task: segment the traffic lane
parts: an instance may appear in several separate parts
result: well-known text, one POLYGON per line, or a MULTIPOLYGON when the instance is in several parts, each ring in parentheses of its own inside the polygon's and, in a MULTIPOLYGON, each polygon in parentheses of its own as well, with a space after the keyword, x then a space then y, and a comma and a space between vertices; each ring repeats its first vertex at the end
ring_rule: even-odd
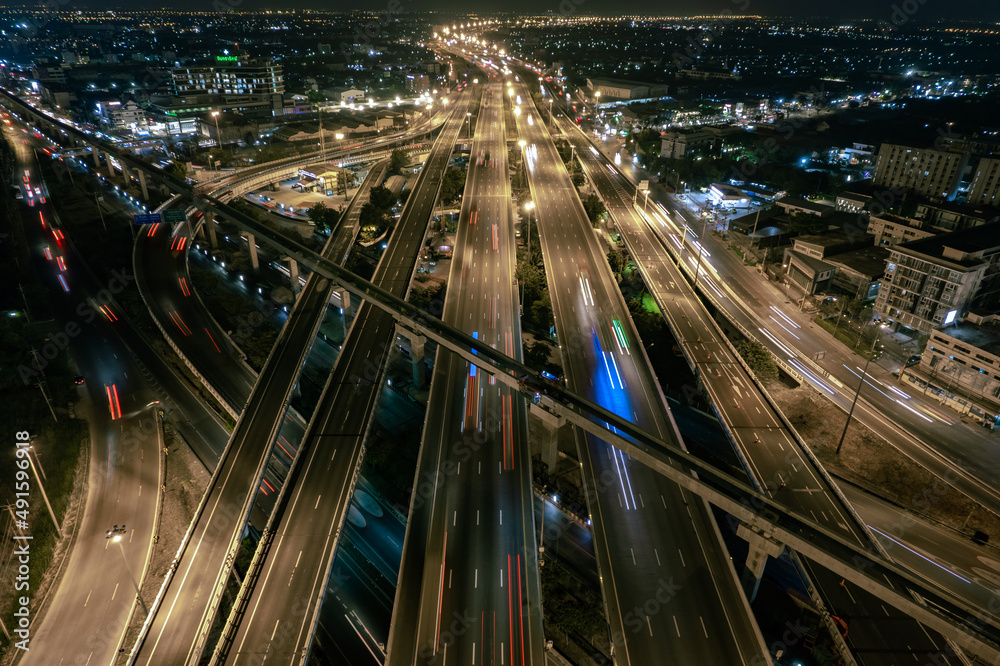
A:
POLYGON ((737 646, 740 640, 730 623, 728 610, 706 561, 708 557, 707 548, 718 547, 701 539, 690 505, 698 500, 687 498, 672 484, 660 482, 661 477, 642 465, 634 462, 606 443, 589 437, 589 458, 596 479, 611 481, 597 489, 599 506, 619 507, 614 520, 603 520, 601 540, 615 562, 631 562, 632 566, 618 567, 612 582, 620 605, 619 627, 623 640, 618 643, 618 651, 625 650, 630 660, 636 663, 652 663, 644 660, 673 659, 682 662, 696 654, 712 663, 740 663, 742 657, 737 646), (657 540, 642 538, 646 535, 674 535, 669 547, 657 540), (667 507, 686 506, 682 514, 667 507), (705 589, 715 589, 718 594, 705 594, 705 589), (662 652, 665 648, 672 651, 665 656, 662 652), (655 491, 653 497, 645 489, 655 491))
POLYGON ((148 293, 154 298, 150 305, 160 310, 156 317, 196 367, 207 370, 214 368, 212 385, 231 407, 238 410, 244 405, 256 379, 253 372, 240 361, 241 353, 233 348, 229 338, 205 312, 186 273, 187 264, 184 252, 169 249, 178 242, 168 232, 168 228, 148 229, 140 234, 136 255, 141 267, 137 269, 137 280, 146 280, 148 293))
MULTIPOLYGON (((25 655, 24 664, 46 664, 95 659, 111 662, 135 596, 125 559, 138 579, 142 574, 151 551, 160 473, 159 440, 154 411, 158 406, 145 407, 153 397, 129 359, 116 360, 98 329, 84 328, 74 346, 93 350, 92 355, 80 355, 81 370, 91 376, 91 383, 85 386, 91 406, 90 415, 91 464, 88 471, 88 484, 94 491, 85 508, 76 542, 64 575, 51 602, 49 611, 35 631, 35 646, 25 655), (119 380, 121 416, 115 411, 114 418, 95 366, 103 364, 120 379, 131 373, 134 379, 127 384, 119 380), (105 533, 115 525, 126 525, 122 551, 107 539, 105 533), (68 636, 76 636, 79 640, 64 640, 68 636)), ((38 442, 43 461, 45 448, 53 443, 38 442)))
MULTIPOLYGON (((945 460, 958 460, 962 473, 981 479, 993 478, 1000 470, 1000 457, 993 446, 976 429, 923 416, 904 406, 911 401, 872 392, 869 386, 860 407, 867 401, 873 408, 862 419, 868 426, 874 420, 888 427, 886 433, 896 433, 892 441, 910 455, 922 457, 931 467, 945 474, 952 472, 955 467, 945 464, 945 460), (898 432, 898 423, 907 423, 905 431, 898 432), (909 433, 921 441, 909 442, 909 433)), ((805 320, 791 307, 785 315, 797 320, 802 330, 795 329, 800 339, 789 345, 803 356, 811 358, 814 353, 821 350, 828 354, 817 363, 843 384, 856 386, 861 371, 853 354, 844 355, 839 348, 831 349, 828 343, 816 337, 824 335, 809 329, 809 320, 805 320)), ((755 280, 745 281, 746 269, 724 251, 719 253, 718 270, 723 277, 728 277, 727 289, 735 283, 753 286, 755 280)), ((765 284, 754 290, 758 296, 746 302, 755 316, 767 321, 773 317, 773 295, 766 293, 765 284)), ((963 481, 971 494, 994 504, 998 498, 989 488, 966 477, 963 481)), ((759 325, 738 307, 738 297, 730 309, 730 314, 746 325, 759 325)), ((846 409, 852 397, 845 387, 836 392, 835 401, 846 409)), ((877 368, 869 368, 870 374, 877 376, 881 374, 877 368)), ((919 413, 922 401, 913 401, 919 413)), ((892 384, 887 374, 885 384, 892 384)), ((776 335, 786 335, 779 331, 776 335)))
MULTIPOLYGON (((680 289, 679 276, 673 274, 673 266, 665 256, 660 269, 653 272, 650 288, 657 294, 659 302, 671 302, 686 310, 682 317, 681 330, 675 330, 681 343, 703 370, 701 376, 714 399, 714 403, 735 436, 736 442, 743 450, 754 477, 774 496, 781 494, 785 502, 796 509, 809 512, 815 521, 841 531, 845 537, 863 543, 850 527, 851 522, 834 498, 830 497, 829 490, 802 455, 774 414, 770 406, 738 365, 727 347, 716 341, 718 332, 701 323, 703 311, 696 311, 693 304, 680 289), (663 283, 671 285, 671 289, 663 289, 663 283)), ((648 232, 648 228, 640 222, 629 209, 618 221, 631 243, 648 232)), ((602 171, 599 180, 608 180, 602 171)))
MULTIPOLYGON (((392 248, 380 262, 373 282, 390 291, 404 293, 416 259, 415 246, 423 236, 423 232, 429 213, 429 207, 420 205, 424 198, 422 194, 415 193, 413 206, 408 205, 403 217, 390 240, 392 248)), ((361 328, 353 328, 345 344, 346 358, 350 359, 349 363, 338 363, 332 382, 344 367, 346 372, 355 371, 350 377, 365 377, 366 369, 372 366, 371 356, 374 351, 383 361, 395 332, 391 318, 379 312, 371 312, 369 307, 363 305, 354 323, 361 328), (361 342, 361 336, 353 331, 364 331, 365 339, 361 342), (378 338, 384 332, 385 340, 378 338)), ((332 550, 328 557, 325 552, 320 553, 321 559, 303 564, 303 570, 310 571, 324 570, 332 561, 332 550)), ((259 634, 252 628, 258 621, 252 613, 240 626, 239 632, 245 634, 259 634)), ((355 411, 355 417, 362 420, 356 428, 362 433, 370 411, 370 404, 355 411)), ((303 624, 303 620, 295 620, 302 626, 295 645, 307 643, 312 631, 303 624)), ((450 145, 446 141, 436 144, 437 151, 432 155, 431 160, 450 153, 450 145), (442 149, 445 145, 449 145, 447 152, 442 149)), ((359 433, 353 446, 343 447, 352 453, 351 458, 360 455, 361 436, 359 433)), ((289 561, 280 562, 274 557, 275 570, 288 572, 289 561)), ((289 524, 294 523, 295 504, 284 520, 289 524)), ((346 500, 337 504, 339 516, 343 516, 347 506, 346 500)), ((308 467, 299 487, 310 485, 307 480, 311 471, 308 467)), ((322 480, 313 484, 317 489, 329 482, 325 475, 322 480)), ((329 414, 335 408, 330 405, 323 407, 322 413, 329 414)), ((374 400, 375 386, 366 393, 374 400)), ((234 644, 241 650, 244 639, 234 644)), ((345 479, 343 486, 345 490, 350 486, 345 479)), ((429 166, 425 173, 434 173, 429 166)), ((266 596, 255 589, 262 599, 266 596)), ((259 649, 248 647, 252 652, 259 649)), ((421 193, 427 188, 420 187, 421 193)), ((317 505, 322 497, 317 497, 317 505)), ((381 367, 381 361, 375 366, 381 367)))
POLYGON ((339 549, 326 589, 327 599, 320 609, 320 617, 310 653, 320 663, 362 665, 379 665, 384 663, 392 610, 392 597, 385 598, 374 589, 366 573, 347 552, 339 549), (353 637, 357 640, 346 640, 345 636, 353 637))
POLYGON ((1000 590, 1000 559, 985 548, 954 532, 934 525, 898 507, 848 484, 841 484, 842 491, 876 535, 891 558, 909 568, 922 577, 965 599, 977 607, 987 609, 996 604, 997 595, 1000 590))
POLYGON ((905 662, 931 663, 952 665, 963 663, 952 655, 950 647, 942 637, 850 582, 844 581, 822 567, 807 563, 810 577, 829 607, 831 613, 841 618, 847 625, 846 640, 853 654, 867 666, 891 666, 905 662))
POLYGON ((283 663, 307 647, 312 633, 310 624, 315 618, 315 607, 323 598, 321 591, 339 539, 339 533, 348 509, 353 490, 351 482, 360 460, 361 444, 379 388, 370 382, 354 383, 372 363, 380 368, 396 331, 391 318, 365 304, 361 306, 356 321, 366 336, 350 335, 345 342, 343 362, 334 369, 317 409, 317 426, 309 432, 308 457, 289 499, 289 506, 281 521, 273 544, 262 567, 262 578, 254 588, 247 610, 234 639, 229 661, 235 663, 249 655, 266 655, 283 663))
MULTIPOLYGON (((294 323, 284 340, 279 337, 274 363, 269 363, 247 405, 244 418, 240 419, 232 436, 232 444, 214 485, 210 486, 208 496, 186 548, 180 557, 156 615, 138 652, 137 663, 152 664, 185 659, 188 655, 220 571, 226 566, 228 550, 243 522, 242 510, 247 501, 248 489, 257 488, 259 481, 257 473, 270 450, 277 427, 265 415, 275 412, 274 401, 282 402, 291 389, 292 377, 298 366, 305 338, 313 329, 303 323, 294 323)), ((329 298, 326 286, 317 280, 314 289, 307 288, 295 306, 307 311, 317 309, 329 298)))
MULTIPOLYGON (((618 602, 620 596, 618 592, 614 591, 614 582, 608 583, 608 577, 606 576, 605 580, 605 584, 610 586, 611 590, 608 596, 613 597, 615 602, 618 602)), ((618 561, 620 567, 624 555, 620 553, 616 553, 617 557, 611 557, 612 561, 618 561)), ((545 245, 543 245, 543 249, 547 252, 547 256, 552 256, 550 248, 545 245)), ((624 617, 623 613, 619 611, 618 615, 619 615, 619 623, 623 622, 624 617)), ((595 534, 600 530, 600 526, 595 530, 595 534)), ((612 599, 609 599, 609 607, 612 603, 612 599)), ((645 592, 648 596, 648 590, 645 590, 645 592)), ((614 615, 614 609, 612 609, 612 615, 614 615)), ((541 218, 542 214, 540 211, 539 215, 541 218)), ((546 196, 545 200, 550 201, 546 196)), ((545 242, 544 239, 544 233, 543 236, 543 243, 545 242)), ((545 229, 549 229, 548 225, 545 229)), ((601 265, 599 264, 593 264, 596 265, 601 265)), ((629 557, 631 554, 629 552, 629 557)), ((645 399, 648 401, 648 398, 645 399)), ((604 547, 607 548, 607 546, 604 547)))

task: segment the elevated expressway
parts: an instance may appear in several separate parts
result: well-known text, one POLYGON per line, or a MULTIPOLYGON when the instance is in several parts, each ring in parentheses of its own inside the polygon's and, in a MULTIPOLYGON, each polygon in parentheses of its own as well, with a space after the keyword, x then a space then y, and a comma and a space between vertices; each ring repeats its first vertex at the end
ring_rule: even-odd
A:
MULTIPOLYGON (((531 466, 527 427, 527 404, 523 395, 446 349, 438 349, 407 529, 387 656, 389 665, 432 664, 541 664, 545 662, 532 501, 531 466)), ((522 351, 518 296, 513 278, 516 259, 501 84, 488 82, 478 116, 443 315, 444 322, 519 361, 522 351)))
MULTIPOLYGON (((269 523, 212 661, 217 664, 265 661, 269 664, 306 664, 332 562, 350 500, 377 396, 382 386, 381 371, 398 329, 391 316, 367 303, 361 304, 306 432, 301 449, 269 523)), ((451 154, 465 119, 469 95, 464 95, 453 107, 452 116, 446 121, 402 213, 371 281, 386 293, 405 298, 451 154)))
MULTIPOLYGON (((767 394, 709 314, 652 228, 663 224, 664 213, 653 208, 649 215, 644 213, 641 199, 634 205, 618 172, 598 155, 582 146, 579 155, 588 176, 600 191, 628 249, 700 383, 704 386, 752 483, 759 490, 802 515, 810 515, 818 523, 863 547, 875 547, 882 551, 853 508, 767 394)), ((865 623, 869 638, 860 644, 880 646, 878 654, 867 654, 864 664, 892 663, 917 653, 941 651, 946 640, 921 629, 915 621, 897 612, 891 623, 859 617, 851 622, 854 633, 865 623)), ((697 269, 703 290, 718 289, 704 277, 711 271, 707 265, 699 266, 695 256, 688 252, 684 266, 692 276, 697 269)), ((560 115, 556 121, 565 134, 576 139, 583 139, 571 122, 560 115)), ((832 636, 840 638, 840 632, 827 613, 823 615, 832 636)), ((758 559, 756 572, 745 572, 751 579, 763 572, 764 558, 758 559)), ((749 540, 766 539, 766 535, 747 534, 749 540)), ((961 663, 944 656, 941 663, 961 663)))
MULTIPOLYGON (((121 156, 132 168, 141 170, 175 192, 199 197, 207 208, 226 217, 236 225, 390 315, 403 329, 429 338, 488 371, 503 382, 538 400, 541 407, 615 446, 684 489, 700 495, 739 520, 768 531, 775 540, 881 598, 975 653, 1000 660, 1000 637, 993 611, 971 606, 935 588, 877 554, 851 544, 817 524, 812 518, 791 512, 747 484, 731 478, 685 452, 668 430, 666 440, 654 436, 605 408, 573 392, 547 384, 539 374, 358 277, 295 242, 270 232, 267 228, 210 196, 195 194, 190 186, 126 154, 121 156), (917 605, 905 590, 916 589, 929 606, 917 605), (677 468, 671 461, 696 471, 697 476, 677 468)), ((27 115, 42 128, 64 133, 81 142, 94 142, 91 138, 48 117, 8 93, 1 92, 0 101, 14 113, 27 115)))

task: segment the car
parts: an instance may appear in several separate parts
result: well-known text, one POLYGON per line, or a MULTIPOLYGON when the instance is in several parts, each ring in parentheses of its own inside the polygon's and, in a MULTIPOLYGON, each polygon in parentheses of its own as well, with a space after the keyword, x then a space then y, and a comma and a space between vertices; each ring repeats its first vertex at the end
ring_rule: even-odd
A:
POLYGON ((909 367, 913 365, 919 364, 922 358, 922 354, 915 354, 910 357, 906 362, 906 366, 909 367))
POLYGON ((74 377, 74 383, 77 385, 82 385, 86 382, 85 381, 84 377, 82 375, 78 375, 74 377))

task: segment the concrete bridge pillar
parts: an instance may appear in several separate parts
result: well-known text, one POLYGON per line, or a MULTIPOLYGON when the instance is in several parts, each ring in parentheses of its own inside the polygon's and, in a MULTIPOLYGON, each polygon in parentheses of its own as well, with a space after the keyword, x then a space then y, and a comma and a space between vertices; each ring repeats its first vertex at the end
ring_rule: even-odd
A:
POLYGON ((758 590, 768 556, 777 557, 783 549, 783 545, 775 540, 768 534, 764 534, 745 524, 739 524, 737 534, 748 542, 749 550, 745 566, 741 574, 741 581, 748 600, 752 603, 758 590))
POLYGON ((415 387, 420 388, 423 386, 426 380, 426 367, 424 361, 424 351, 426 340, 424 336, 410 334, 409 338, 411 346, 411 359, 413 366, 413 382, 415 387))
POLYGON ((213 250, 218 248, 215 220, 215 213, 211 211, 207 211, 204 213, 205 219, 205 228, 207 229, 208 239, 213 250))
MULTIPOLYGON (((254 235, 250 233, 241 231, 241 235, 248 241, 248 250, 251 262, 252 269, 255 274, 259 272, 259 263, 254 235)), ((297 274, 297 264, 294 268, 297 274)))
POLYGON ((558 463, 558 438, 560 429, 565 423, 565 419, 550 412, 533 403, 529 403, 529 412, 540 419, 543 429, 544 435, 541 442, 541 460, 546 464, 550 474, 554 474, 558 463))
POLYGON ((351 305, 350 296, 350 292, 343 288, 339 287, 334 287, 333 294, 340 299, 340 306, 343 310, 345 314, 350 310, 351 305))
MULTIPOLYGON (((112 161, 112 155, 108 152, 104 153, 107 166, 108 179, 113 182, 115 178, 115 172, 112 161)), ((126 185, 127 183, 127 174, 125 174, 126 185)))
POLYGON ((142 169, 137 169, 136 172, 138 179, 141 192, 142 199, 145 203, 149 201, 149 196, 145 177, 145 173, 142 169))
POLYGON ((298 295, 301 289, 301 285, 299 275, 298 263, 294 258, 288 257, 282 258, 288 263, 290 283, 291 282, 290 288, 294 294, 298 295))
POLYGON ((101 166, 100 159, 100 152, 96 146, 90 146, 92 159, 93 157, 94 166, 98 168, 101 166))

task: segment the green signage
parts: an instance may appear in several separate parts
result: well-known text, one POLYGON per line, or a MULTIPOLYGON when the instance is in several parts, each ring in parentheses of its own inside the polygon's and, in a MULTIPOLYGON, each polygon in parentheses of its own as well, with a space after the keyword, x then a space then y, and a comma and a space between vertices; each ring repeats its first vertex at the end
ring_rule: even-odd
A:
POLYGON ((162 211, 162 216, 165 223, 172 224, 180 223, 184 221, 186 217, 184 209, 170 209, 162 211))
POLYGON ((238 58, 237 56, 216 56, 217 61, 222 62, 237 62, 238 58))

